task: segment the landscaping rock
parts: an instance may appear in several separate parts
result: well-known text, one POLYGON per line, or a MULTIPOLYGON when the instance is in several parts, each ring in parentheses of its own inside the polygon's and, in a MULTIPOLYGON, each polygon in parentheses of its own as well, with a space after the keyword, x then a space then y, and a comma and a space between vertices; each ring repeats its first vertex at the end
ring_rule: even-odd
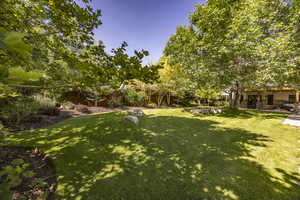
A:
POLYGON ((134 109, 132 112, 133 115, 142 116, 144 116, 146 114, 142 111, 144 110, 138 109, 134 109))
POLYGON ((74 104, 70 102, 68 102, 64 103, 61 107, 63 109, 70 110, 74 110, 75 108, 75 104, 74 104))
POLYGON ((124 118, 136 124, 140 123, 139 122, 139 119, 137 117, 130 115, 129 115, 124 118))
POLYGON ((191 113, 194 114, 201 114, 202 112, 202 110, 200 109, 195 109, 191 110, 191 113))
POLYGON ((75 108, 76 111, 87 114, 90 114, 91 112, 88 108, 87 106, 83 105, 76 105, 75 108))
POLYGON ((213 114, 218 114, 218 111, 216 109, 212 109, 210 112, 213 114))
POLYGON ((208 109, 195 109, 191 110, 191 113, 194 114, 217 114, 222 113, 222 110, 221 109, 217 109, 212 108, 208 109))
POLYGON ((221 109, 211 109, 211 113, 215 114, 219 114, 223 112, 222 111, 221 109))

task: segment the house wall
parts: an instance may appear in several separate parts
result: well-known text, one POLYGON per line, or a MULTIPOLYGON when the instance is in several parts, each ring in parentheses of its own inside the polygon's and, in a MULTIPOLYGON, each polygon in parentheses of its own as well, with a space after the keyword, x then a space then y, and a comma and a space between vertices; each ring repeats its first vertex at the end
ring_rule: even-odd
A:
POLYGON ((243 100, 240 105, 241 107, 246 108, 247 108, 248 104, 248 96, 251 95, 257 95, 257 108, 264 109, 271 109, 282 104, 290 103, 289 102, 289 95, 296 95, 296 91, 291 90, 289 91, 252 91, 244 92, 243 95, 243 100), (273 95, 273 105, 267 105, 267 96, 269 95, 273 95), (262 98, 259 97, 261 96, 262 98))

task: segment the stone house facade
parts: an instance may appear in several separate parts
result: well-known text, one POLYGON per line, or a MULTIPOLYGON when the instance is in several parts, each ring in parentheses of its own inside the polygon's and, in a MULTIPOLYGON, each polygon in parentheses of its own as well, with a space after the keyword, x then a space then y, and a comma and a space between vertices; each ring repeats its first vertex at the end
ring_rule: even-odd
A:
POLYGON ((263 109, 272 109, 277 107, 283 104, 299 104, 300 102, 300 90, 298 90, 291 88, 262 88, 260 89, 246 89, 244 90, 240 99, 240 107, 244 108, 263 109))

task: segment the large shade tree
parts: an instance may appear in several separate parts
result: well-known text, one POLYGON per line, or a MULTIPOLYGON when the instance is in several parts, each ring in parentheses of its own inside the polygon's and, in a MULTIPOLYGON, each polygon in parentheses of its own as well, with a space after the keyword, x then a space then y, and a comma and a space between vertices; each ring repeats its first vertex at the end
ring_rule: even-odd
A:
POLYGON ((261 86, 268 83, 275 83, 282 86, 289 84, 296 85, 300 83, 299 74, 299 60, 300 56, 299 45, 299 1, 292 1, 280 0, 276 1, 264 0, 234 0, 230 1, 218 0, 208 0, 206 4, 197 6, 196 11, 190 16, 191 25, 178 28, 176 34, 171 37, 165 49, 165 54, 170 57, 174 63, 180 63, 182 70, 189 74, 203 87, 216 88, 230 91, 231 103, 231 107, 237 107, 242 90, 246 87, 252 87, 261 86))
POLYGON ((148 55, 148 51, 135 51, 134 56, 128 56, 126 52, 127 43, 123 43, 120 48, 114 50, 110 53, 105 52, 105 47, 101 41, 97 43, 93 37, 93 30, 101 24, 100 16, 101 14, 100 10, 93 9, 90 5, 90 0, 84 0, 79 4, 74 0, 30 0, 26 1, 20 0, 3 0, 0 4, 0 61, 1 83, 6 83, 4 79, 9 77, 10 72, 10 68, 21 67, 26 71, 39 70, 43 74, 40 78, 38 85, 47 88, 63 87, 92 88, 98 88, 103 85, 112 85, 114 88, 131 79, 139 79, 143 81, 150 82, 158 77, 157 72, 158 66, 143 66, 142 63, 143 58, 148 55))

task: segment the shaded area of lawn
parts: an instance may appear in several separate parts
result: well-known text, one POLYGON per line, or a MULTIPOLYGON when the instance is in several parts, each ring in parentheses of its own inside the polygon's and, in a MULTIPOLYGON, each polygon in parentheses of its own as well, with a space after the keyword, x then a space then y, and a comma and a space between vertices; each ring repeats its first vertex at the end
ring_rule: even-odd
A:
MULTIPOLYGON (((226 123, 232 123, 232 116, 206 117, 196 117, 183 112, 180 108, 166 111, 158 110, 147 111, 148 115, 141 119, 141 123, 137 126, 123 119, 124 113, 110 113, 71 119, 47 129, 13 135, 6 140, 6 144, 13 145, 36 146, 42 149, 54 160, 57 167, 59 185, 57 193, 57 199, 110 200, 161 199, 179 200, 222 199, 288 199, 295 200, 300 198, 299 186, 295 184, 300 181, 298 175, 290 169, 283 169, 278 166, 271 170, 266 168, 263 159, 256 158, 252 152, 254 150, 267 151, 276 141, 269 135, 250 131, 243 127, 235 126, 225 127, 226 123), (222 123, 217 120, 222 118, 222 123)), ((278 160, 293 154, 278 151, 272 159, 278 160)), ((237 117, 237 124, 244 123, 247 119, 251 123, 250 117, 245 118, 237 117)), ((253 111, 251 118, 255 119, 261 117, 253 111)), ((265 117, 266 123, 273 118, 265 117)), ((271 131, 282 131, 275 127, 271 131)), ((284 131, 295 130, 289 129, 284 131)))

